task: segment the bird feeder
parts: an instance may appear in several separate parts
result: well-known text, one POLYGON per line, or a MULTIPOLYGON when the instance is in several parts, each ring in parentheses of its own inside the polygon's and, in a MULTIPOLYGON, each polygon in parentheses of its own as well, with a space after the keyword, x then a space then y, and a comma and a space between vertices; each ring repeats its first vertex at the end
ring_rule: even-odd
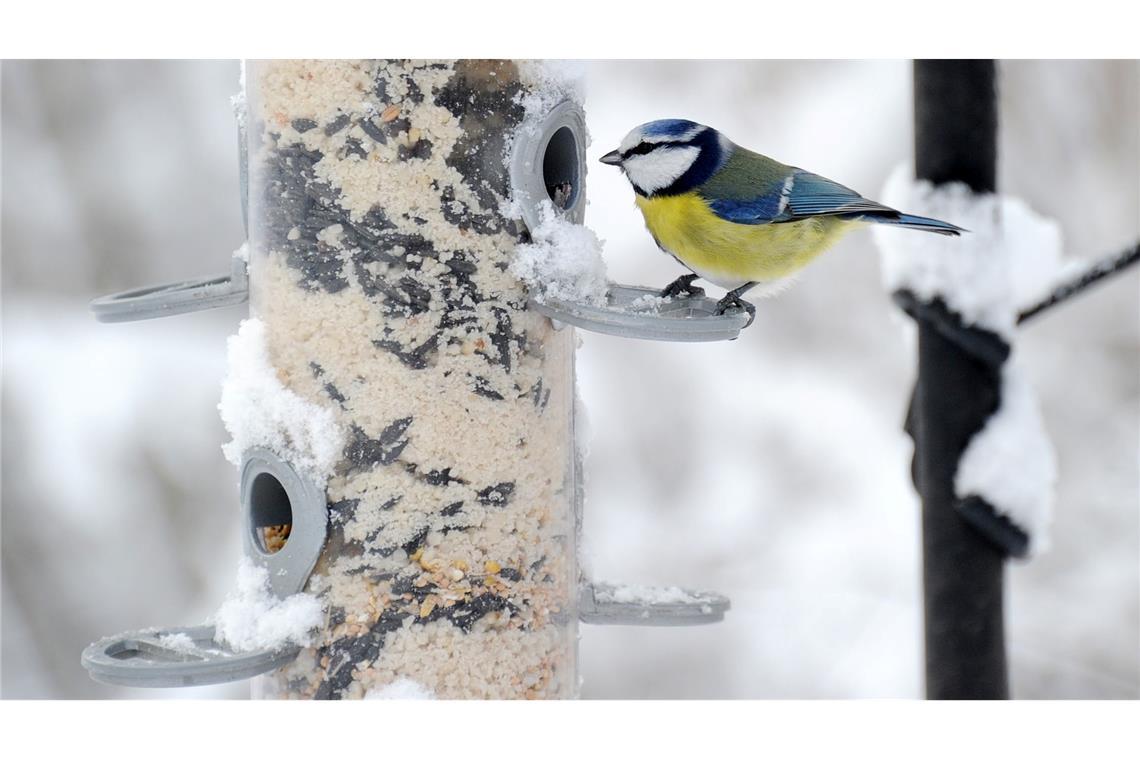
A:
POLYGON ((645 339, 708 340, 733 338, 748 319, 739 312, 716 316, 711 299, 682 299, 652 313, 629 313, 622 306, 644 290, 613 286, 606 307, 534 301, 508 268, 514 249, 537 223, 539 203, 550 200, 569 221, 582 223, 585 206, 585 130, 582 106, 572 89, 539 64, 507 61, 272 61, 247 64, 242 112, 243 200, 248 240, 230 275, 132 291, 96 300, 92 309, 103 322, 142 319, 248 302, 274 379, 336 435, 332 456, 300 434, 238 440, 244 555, 268 572, 270 592, 281 600, 302 591, 319 599, 325 617, 310 646, 285 645, 244 652, 218 641, 213 625, 134 632, 98 641, 85 651, 82 662, 96 680, 134 686, 181 686, 253 678, 258 697, 357 698, 406 677, 444 698, 565 698, 577 695, 577 624, 690 625, 722 620, 729 601, 716 593, 653 592, 583 579, 577 561, 584 497, 575 422, 574 331, 568 325, 645 339))

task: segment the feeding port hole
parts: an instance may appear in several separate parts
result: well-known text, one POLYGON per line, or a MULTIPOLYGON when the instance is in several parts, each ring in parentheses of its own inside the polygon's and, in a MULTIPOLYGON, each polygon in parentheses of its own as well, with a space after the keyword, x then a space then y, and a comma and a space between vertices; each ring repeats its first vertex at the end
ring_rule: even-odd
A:
POLYGON ((255 447, 244 452, 241 470, 241 498, 246 556, 269 572, 270 588, 280 599, 302 590, 324 546, 328 521, 327 502, 324 488, 300 473, 291 464, 269 449, 255 447))
POLYGON ((547 144, 543 157, 543 179, 549 197, 556 207, 563 210, 571 208, 575 205, 580 190, 579 173, 579 155, 577 141, 572 130, 564 125, 554 133, 547 144))
POLYGON ((254 541, 258 549, 266 554, 274 554, 284 548, 292 530, 293 520, 292 507, 288 493, 282 483, 270 473, 262 472, 255 477, 250 493, 250 518, 254 541))

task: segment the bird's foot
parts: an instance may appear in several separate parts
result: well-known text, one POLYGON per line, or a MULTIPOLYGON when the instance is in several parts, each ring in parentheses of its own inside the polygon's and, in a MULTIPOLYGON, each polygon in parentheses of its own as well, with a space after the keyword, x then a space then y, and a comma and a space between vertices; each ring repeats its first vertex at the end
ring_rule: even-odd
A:
POLYGON ((695 274, 690 274, 679 277, 663 289, 660 293, 661 297, 683 296, 694 297, 699 297, 705 294, 704 289, 691 284, 699 276, 695 274))
POLYGON ((742 329, 746 328, 752 324, 755 318, 756 310, 754 305, 744 300, 734 291, 731 291, 717 303, 716 315, 722 315, 731 309, 743 309, 749 316, 748 321, 742 329))

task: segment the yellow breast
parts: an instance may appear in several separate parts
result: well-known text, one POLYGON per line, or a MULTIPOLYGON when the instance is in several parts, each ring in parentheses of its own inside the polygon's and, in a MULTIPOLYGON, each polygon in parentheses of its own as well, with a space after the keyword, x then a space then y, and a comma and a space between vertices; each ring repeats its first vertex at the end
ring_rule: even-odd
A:
POLYGON ((775 224, 751 225, 728 222, 716 216, 695 192, 673 196, 648 198, 638 195, 635 200, 645 219, 647 228, 662 247, 703 278, 723 287, 732 288, 748 282, 768 282, 780 279, 796 272, 838 240, 853 223, 831 217, 817 217, 798 222, 775 224))

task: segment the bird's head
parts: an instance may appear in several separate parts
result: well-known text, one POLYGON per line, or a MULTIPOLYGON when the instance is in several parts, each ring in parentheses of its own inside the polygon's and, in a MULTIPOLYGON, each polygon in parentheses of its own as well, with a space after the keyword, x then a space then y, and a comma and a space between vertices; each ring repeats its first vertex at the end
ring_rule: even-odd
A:
POLYGON ((700 185, 721 167, 733 149, 733 144, 713 128, 692 121, 680 119, 663 119, 640 125, 627 134, 618 148, 601 157, 602 163, 618 166, 622 169, 638 194, 646 196, 674 195, 686 192, 700 185))

